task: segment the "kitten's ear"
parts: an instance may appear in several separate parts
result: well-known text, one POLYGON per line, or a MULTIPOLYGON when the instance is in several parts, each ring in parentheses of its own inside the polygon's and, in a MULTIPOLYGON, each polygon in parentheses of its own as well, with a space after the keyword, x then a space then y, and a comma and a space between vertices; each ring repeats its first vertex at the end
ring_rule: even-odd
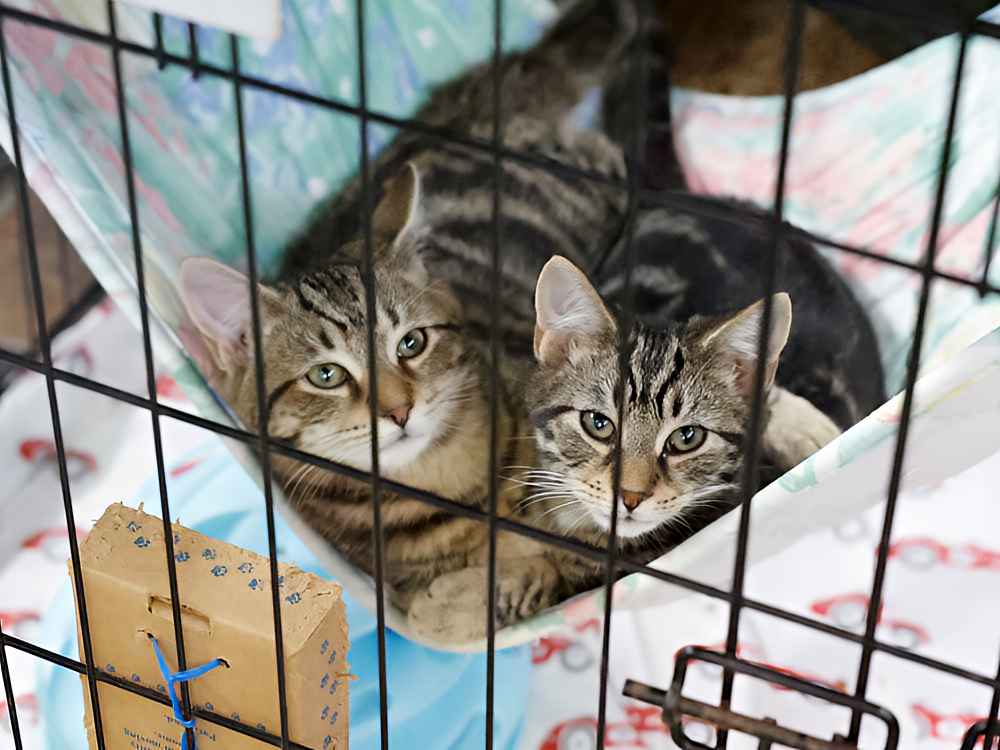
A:
POLYGON ((534 352, 537 360, 543 364, 556 364, 565 359, 574 347, 585 348, 594 344, 596 340, 616 333, 616 322, 583 272, 562 256, 554 256, 544 266, 537 281, 535 294, 536 324, 534 338, 534 352))
POLYGON ((421 176, 413 161, 407 163, 401 172, 386 181, 383 196, 372 216, 372 230, 374 234, 388 238, 396 238, 419 224, 421 211, 421 176))
MULTIPOLYGON (((227 371, 248 361, 251 349, 252 325, 249 281, 245 275, 212 259, 200 257, 193 257, 183 260, 180 270, 180 294, 189 317, 203 340, 204 349, 191 352, 200 360, 205 359, 205 349, 218 369, 227 371)), ((265 317, 267 308, 279 302, 277 293, 258 283, 259 303, 262 319, 265 317)), ((204 367, 209 363, 199 362, 204 367)))
MULTIPOLYGON (((708 331, 701 340, 701 344, 723 350, 733 356, 737 365, 739 387, 748 395, 753 393, 759 346, 760 328, 763 318, 765 300, 760 300, 722 322, 708 331)), ((765 390, 772 385, 780 356, 789 336, 792 313, 790 296, 782 291, 772 296, 770 327, 767 340, 767 360, 764 371, 764 384, 765 390)))

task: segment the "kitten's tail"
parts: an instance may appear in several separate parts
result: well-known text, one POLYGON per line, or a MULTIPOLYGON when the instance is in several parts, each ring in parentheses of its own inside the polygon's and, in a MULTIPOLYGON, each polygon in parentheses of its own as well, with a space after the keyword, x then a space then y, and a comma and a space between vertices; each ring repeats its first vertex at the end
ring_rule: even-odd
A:
POLYGON ((640 6, 643 12, 640 20, 641 32, 634 35, 629 51, 604 93, 602 114, 605 129, 609 136, 622 146, 627 154, 633 154, 628 167, 637 171, 640 188, 669 191, 685 190, 687 186, 676 153, 672 130, 671 87, 672 41, 667 27, 660 15, 640 6), (636 105, 643 99, 643 111, 636 111, 636 105))

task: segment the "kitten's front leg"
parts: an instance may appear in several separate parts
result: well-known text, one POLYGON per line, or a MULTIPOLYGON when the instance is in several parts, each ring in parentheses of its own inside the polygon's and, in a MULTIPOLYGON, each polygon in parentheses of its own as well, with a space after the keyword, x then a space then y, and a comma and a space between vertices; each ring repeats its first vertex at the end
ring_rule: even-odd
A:
MULTIPOLYGON (((451 572, 440 576, 426 589, 415 596, 408 609, 408 623, 415 633, 432 642, 451 644, 480 640, 487 635, 488 567, 478 566, 451 572)), ((528 557, 501 559, 497 560, 496 595, 496 619, 499 628, 524 619, 556 603, 561 581, 558 571, 546 556, 537 555, 528 557)))
POLYGON ((768 395, 769 418, 762 437, 763 454, 770 458, 781 472, 791 469, 841 434, 836 424, 809 401, 775 385, 768 395))

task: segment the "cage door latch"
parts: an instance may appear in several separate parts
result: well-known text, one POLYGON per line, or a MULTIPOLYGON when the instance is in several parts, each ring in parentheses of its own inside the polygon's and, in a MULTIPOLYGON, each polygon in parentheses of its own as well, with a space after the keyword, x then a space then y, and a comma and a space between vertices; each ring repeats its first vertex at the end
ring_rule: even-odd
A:
POLYGON ((782 726, 774 719, 753 717, 719 706, 686 697, 682 694, 688 665, 692 661, 707 662, 733 673, 742 674, 839 705, 880 720, 886 727, 884 750, 895 750, 898 744, 899 727, 895 716, 885 709, 859 698, 795 677, 760 664, 696 646, 688 646, 677 652, 672 685, 667 691, 631 680, 626 681, 623 693, 627 696, 662 708, 664 722, 669 728, 674 742, 685 750, 712 750, 713 746, 693 739, 685 733, 686 720, 695 719, 718 730, 735 731, 758 739, 758 750, 769 750, 773 747, 785 747, 797 750, 857 750, 857 744, 840 735, 826 740, 782 726))

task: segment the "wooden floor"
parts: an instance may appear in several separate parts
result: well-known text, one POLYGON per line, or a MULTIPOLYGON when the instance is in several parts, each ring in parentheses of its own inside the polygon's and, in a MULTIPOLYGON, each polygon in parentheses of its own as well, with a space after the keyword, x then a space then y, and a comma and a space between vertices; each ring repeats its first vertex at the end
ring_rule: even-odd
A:
MULTIPOLYGON (((780 93, 788 21, 787 0, 660 0, 660 10, 666 17, 676 46, 673 79, 678 86, 728 94, 761 95, 780 93)), ((31 309, 26 303, 17 204, 11 178, 0 179, 0 346, 18 351, 27 347, 34 334, 31 309)), ((884 62, 858 43, 823 13, 809 8, 804 29, 800 90, 807 90, 843 80, 884 62)), ((90 282, 89 275, 73 252, 65 253, 57 227, 37 199, 33 201, 32 208, 48 317, 52 321, 90 282)))

